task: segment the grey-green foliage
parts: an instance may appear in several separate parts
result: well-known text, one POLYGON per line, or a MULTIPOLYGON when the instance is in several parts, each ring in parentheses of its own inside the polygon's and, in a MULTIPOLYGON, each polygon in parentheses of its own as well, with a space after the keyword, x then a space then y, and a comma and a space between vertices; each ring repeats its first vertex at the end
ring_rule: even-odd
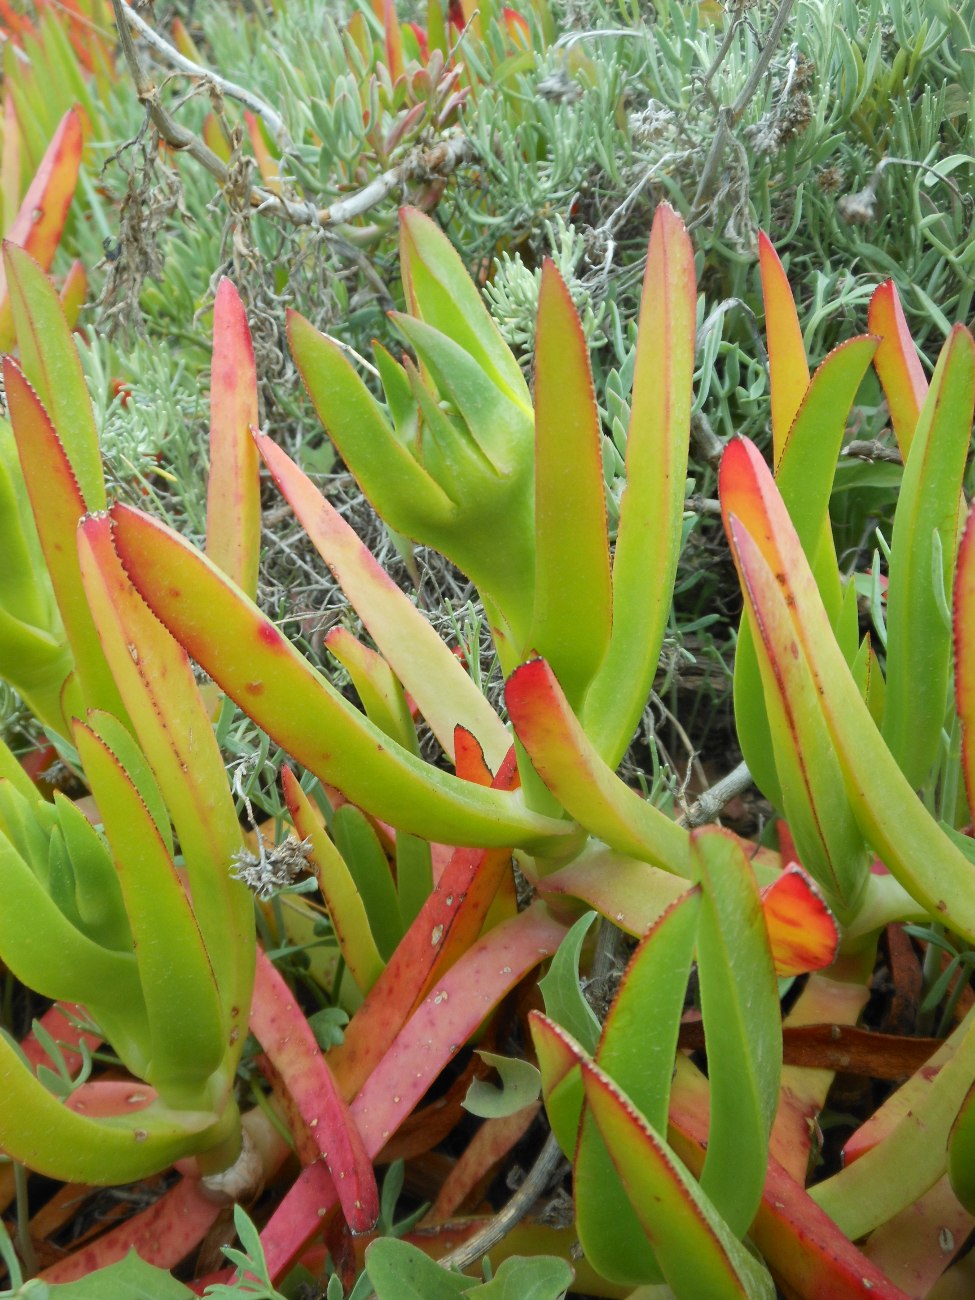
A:
MULTIPOLYGON (((505 340, 524 365, 529 366, 534 349, 536 319, 541 278, 541 266, 528 267, 518 252, 503 251, 495 262, 492 278, 485 284, 484 293, 505 340)), ((568 286, 590 349, 602 346, 607 340, 601 326, 606 309, 606 303, 593 305, 588 291, 578 277, 579 266, 585 255, 585 244, 581 235, 558 214, 553 222, 546 222, 544 228, 547 256, 551 258, 568 286)))

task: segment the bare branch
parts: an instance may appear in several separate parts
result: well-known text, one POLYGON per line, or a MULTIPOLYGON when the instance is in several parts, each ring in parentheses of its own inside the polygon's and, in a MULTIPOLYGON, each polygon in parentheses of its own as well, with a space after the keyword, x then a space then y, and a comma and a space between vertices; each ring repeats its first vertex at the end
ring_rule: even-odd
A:
POLYGON ((695 802, 679 820, 678 824, 690 828, 701 826, 715 819, 729 802, 747 789, 752 783, 752 778, 746 764, 742 762, 723 778, 703 792, 695 802))
POLYGON ((129 26, 140 35, 151 48, 174 68, 213 86, 222 94, 238 101, 262 119, 280 149, 286 153, 294 152, 294 146, 284 121, 275 109, 254 93, 186 57, 139 16, 126 0, 116 6, 116 17, 121 14, 129 26))
MULTIPOLYGON (((418 145, 401 164, 389 169, 360 190, 339 199, 330 206, 320 208, 312 203, 287 199, 260 186, 250 186, 249 197, 251 207, 262 213, 282 218, 294 224, 333 229, 360 216, 411 180, 428 181, 434 177, 447 177, 458 167, 475 156, 474 146, 466 136, 457 133, 427 146, 418 145)), ((133 41, 130 28, 132 12, 124 0, 111 0, 121 43, 137 92, 161 138, 173 149, 190 154, 223 188, 230 183, 230 172, 226 164, 196 135, 179 124, 161 102, 158 87, 147 72, 133 41)), ((206 75, 219 90, 221 86, 211 73, 206 75)))
POLYGON ((501 1210, 473 1236, 438 1261, 442 1267, 464 1270, 488 1253, 528 1212, 544 1192, 564 1158, 554 1135, 550 1134, 533 1166, 518 1189, 501 1210))
MULTIPOLYGON (((779 6, 765 42, 744 87, 732 105, 718 110, 718 124, 691 208, 692 220, 690 228, 703 218, 702 209, 710 197, 731 129, 740 119, 765 74, 793 8, 794 0, 779 0, 779 6)), ((719 63, 726 55, 731 44, 729 31, 716 59, 707 73, 707 80, 713 77, 719 63)), ((740 17, 730 26, 733 31, 740 17)))

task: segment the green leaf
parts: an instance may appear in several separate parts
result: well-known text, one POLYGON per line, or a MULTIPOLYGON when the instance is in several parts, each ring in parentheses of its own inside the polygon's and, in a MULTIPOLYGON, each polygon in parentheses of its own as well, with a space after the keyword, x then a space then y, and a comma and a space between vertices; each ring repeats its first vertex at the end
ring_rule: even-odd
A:
POLYGON ((825 894, 829 904, 845 924, 855 914, 867 882, 871 860, 846 792, 844 776, 825 720, 813 677, 803 655, 792 652, 793 632, 787 609, 773 591, 759 607, 747 577, 744 582, 747 626, 753 630, 751 646, 764 692, 763 718, 770 737, 780 788, 779 800, 802 862, 825 894))
POLYGON ((129 923, 144 997, 151 1040, 151 1067, 145 1077, 170 1104, 200 1107, 199 1095, 203 1082, 216 1070, 225 1055, 226 1037, 217 985, 200 931, 184 886, 138 792, 107 745, 80 723, 75 723, 75 739, 114 854, 129 923))
POLYGON ((106 498, 94 415, 75 341, 53 284, 29 255, 8 242, 4 247, 4 261, 17 335, 19 355, 25 376, 43 404, 60 439, 82 492, 86 508, 93 511, 105 508, 106 498))
POLYGON ((301 839, 310 841, 312 862, 339 947, 350 973, 361 991, 366 994, 382 973, 384 965, 371 930, 363 901, 349 867, 329 836, 322 819, 302 789, 290 768, 283 768, 282 785, 289 812, 297 834, 301 839))
POLYGON ((567 1261, 554 1256, 536 1256, 531 1258, 515 1257, 506 1259, 500 1266, 490 1282, 472 1287, 466 1294, 481 1300, 561 1300, 574 1279, 574 1272, 567 1261))
POLYGON ((176 854, 169 815, 157 782, 145 754, 127 727, 114 716, 99 710, 90 710, 86 722, 91 731, 112 751, 134 786, 150 814, 156 829, 171 856, 176 854))
POLYGON ((975 942, 975 871, 961 852, 951 843, 917 797, 880 736, 834 637, 808 564, 764 461, 751 444, 742 438, 728 445, 722 464, 720 490, 736 556, 756 610, 776 611, 792 627, 785 653, 791 658, 800 653, 806 659, 843 775, 847 795, 861 832, 906 891, 951 927, 975 942), (897 818, 892 820, 890 809, 897 808, 897 818))
POLYGON ((506 683, 505 698, 517 737, 524 746, 537 773, 567 812, 593 835, 620 852, 685 876, 689 869, 689 840, 687 832, 625 784, 600 756, 588 732, 575 717, 551 669, 543 659, 534 659, 516 668, 506 683))
POLYGON ((0 873, 4 881, 4 899, 0 914, 0 952, 9 968, 25 985, 54 1000, 86 1003, 97 1013, 102 1008, 137 1022, 145 1011, 133 952, 108 951, 84 935, 59 911, 38 879, 5 836, 0 836, 0 873))
POLYGON ((680 217, 664 202, 655 210, 642 295, 631 416, 626 446, 626 487, 622 500, 613 568, 613 625, 608 653, 586 697, 582 721, 598 752, 613 769, 629 744, 650 693, 669 614, 682 533, 695 349, 696 299, 693 249, 680 217))
MULTIPOLYGON (((133 586, 114 549, 111 521, 104 515, 87 517, 77 535, 83 583, 102 643, 137 736, 155 776, 175 826, 188 877, 193 908, 221 996, 227 1040, 242 1051, 252 988, 255 946, 253 904, 247 887, 230 876, 229 868, 242 843, 242 834, 213 727, 185 652, 158 621, 133 586)), ((217 627, 216 611, 210 611, 209 628, 217 627)))
POLYGON ((561 944, 546 974, 539 982, 539 990, 543 996, 546 1013, 554 1022, 569 1032, 590 1054, 594 1052, 601 1032, 601 1024, 581 991, 579 976, 579 963, 581 950, 587 934, 597 913, 589 912, 574 923, 561 944))
MULTIPOLYGON (((596 1056, 600 1069, 606 1071, 658 1131, 665 1131, 679 1027, 689 977, 700 908, 700 891, 695 888, 671 906, 641 941, 625 973, 604 1028, 596 1056)), ((661 1281, 661 1268, 641 1229, 639 1220, 617 1173, 601 1132, 588 1108, 583 1113, 574 1162, 574 1177, 577 1230, 587 1258, 603 1276, 626 1285, 661 1281)))
MULTIPOLYGON (((776 469, 776 483, 805 552, 814 568, 822 599, 834 628, 839 621, 842 598, 828 511, 838 456, 850 409, 877 345, 875 338, 863 337, 850 340, 833 350, 816 371, 800 402, 776 469)), ((736 649, 734 687, 736 729, 745 759, 760 790, 791 819, 782 791, 783 777, 777 770, 777 751, 773 745, 752 630, 747 620, 743 620, 736 649)), ((790 364, 796 367, 795 380, 806 370, 797 355, 790 364)))
POLYGON ((736 1236, 744 1236, 760 1204, 767 1171, 769 1135, 778 1104, 782 1056, 782 1037, 777 982, 757 882, 739 842, 727 832, 715 827, 692 832, 692 852, 702 887, 702 902, 698 933, 698 972, 708 1062, 711 1102, 707 1155, 700 1179, 701 1187, 736 1236))
POLYGON ((86 510, 86 501, 66 448, 53 421, 17 364, 8 357, 2 369, 17 447, 41 545, 67 637, 75 662, 87 707, 102 707, 122 717, 124 711, 119 691, 106 660, 80 578, 76 538, 77 527, 86 510))
POLYGON ((389 525, 415 539, 414 525, 419 517, 442 524, 454 519, 458 510, 434 480, 399 441, 380 408, 339 347, 324 337, 297 312, 289 312, 287 328, 292 354, 317 413, 346 463, 353 468, 362 491, 389 525))
POLYGON ((605 495, 601 463, 601 435, 586 342, 570 293, 552 262, 546 260, 541 277, 535 364, 535 583, 533 613, 527 648, 549 661, 571 705, 578 710, 609 645, 612 622, 612 593, 605 495))
POLYGON ((386 1237, 375 1240, 366 1250, 365 1263, 377 1300, 450 1300, 465 1293, 472 1285, 472 1279, 456 1273, 450 1273, 416 1247, 398 1239, 386 1237))
POLYGON ((681 1017, 684 1008, 702 907, 701 888, 697 885, 669 906, 645 934, 629 961, 607 1016, 595 1057, 598 1066, 612 1077, 654 1127, 663 1132, 666 1126, 671 1085, 681 1017))
POLYGON ((44 1286, 53 1300, 183 1300, 196 1294, 165 1270, 154 1266, 141 1259, 133 1249, 124 1259, 73 1282, 56 1284, 32 1282, 26 1284, 19 1293, 26 1300, 44 1300, 44 1286))
POLYGON ((408 207, 401 210, 400 239, 401 268, 408 306, 420 319, 453 339, 468 352, 498 387, 514 402, 530 410, 530 397, 519 365, 501 335, 460 257, 435 222, 417 210, 408 207))
POLYGON ((331 830, 337 848, 348 867, 358 892, 363 901, 371 930, 383 960, 387 961, 404 935, 396 890, 387 858, 374 829, 361 811, 352 805, 346 803, 334 813, 331 830))
POLYGON ((415 725, 402 687, 383 657, 360 641, 346 628, 340 625, 331 629, 324 639, 328 650, 348 672, 367 717, 381 730, 403 748, 415 754, 420 753, 415 725))
MULTIPOLYGON (((228 694, 297 760, 326 782, 338 786, 353 803, 405 830, 439 842, 505 847, 515 844, 538 851, 550 840, 561 840, 573 830, 566 823, 528 812, 518 794, 484 789, 433 768, 391 742, 331 686, 232 583, 180 537, 145 515, 116 505, 116 545, 148 605, 228 694)), ((179 833, 183 837, 172 799, 166 794, 179 833)))
MULTIPOLYGON (((880 1141, 839 1172, 810 1189, 810 1195, 851 1240, 857 1240, 907 1207, 912 1206, 949 1168, 948 1146, 951 1133, 967 1101, 975 1074, 975 1014, 969 1013, 947 1042, 953 1050, 937 1072, 920 1071, 904 1086, 914 1086, 910 1106, 880 1141)), ((967 1143, 966 1129, 970 1121, 966 1115, 958 1132, 958 1157, 962 1156, 967 1143)), ((970 1174, 966 1173, 960 1188, 964 1194, 970 1185, 970 1174)))
POLYGON ((0 782, 7 781, 22 796, 35 806, 43 802, 40 792, 31 780, 22 765, 11 751, 5 740, 0 737, 0 782))
POLYGON ((401 832, 396 836, 396 879, 398 903, 404 931, 411 925, 433 888, 432 855, 429 841, 401 832))
POLYGON ((960 533, 963 476, 970 442, 975 394, 975 342, 964 326, 956 326, 945 343, 920 414, 905 467, 892 535, 887 602, 887 648, 885 706, 882 735, 911 786, 918 789, 928 782, 941 738, 947 704, 951 653, 951 631, 940 614, 938 589, 931 576, 940 546, 941 593, 950 601, 955 560, 960 533))
POLYGON ((802 333, 793 295, 784 269, 776 251, 764 231, 760 231, 758 239, 760 269, 768 348, 771 397, 771 418, 775 458, 779 457, 808 386, 809 372, 802 333))
POLYGON ((485 1063, 497 1070, 501 1080, 501 1088, 477 1078, 471 1083, 462 1105, 468 1112, 485 1119, 506 1117, 522 1110, 537 1100, 540 1090, 540 1071, 529 1062, 482 1050, 477 1053, 485 1063))
POLYGON ((768 1272, 732 1234, 688 1171, 666 1143, 605 1074, 593 1063, 582 1061, 581 1066, 587 1102, 669 1286, 677 1297, 706 1297, 710 1300, 773 1300, 775 1288, 768 1272))
POLYGON ((417 704, 446 753, 454 758, 454 727, 459 723, 477 736, 493 769, 503 761, 511 742, 503 724, 456 657, 408 597, 394 584, 352 529, 301 470, 270 439, 261 436, 256 440, 275 482, 292 507, 309 536, 363 622, 380 653, 417 704))
POLYGON ((75 897, 78 911, 77 924, 95 943, 120 952, 132 952, 132 935, 114 861, 107 845, 83 812, 60 792, 56 791, 54 800, 58 815, 58 828, 71 863, 76 884, 75 897))
POLYGON ((542 1077, 544 1102, 553 1133, 567 1159, 572 1159, 575 1151, 584 1098, 579 1062, 589 1054, 560 1026, 540 1012, 530 1011, 529 1025, 542 1077))
POLYGON ((0 577, 0 595, 3 607, 12 618, 26 625, 53 630, 56 618, 52 588, 46 574, 44 561, 11 427, 7 420, 0 420, 0 543, 6 558, 0 577))
POLYGON ((168 1167, 176 1160, 221 1141, 226 1135, 219 1117, 209 1112, 173 1111, 157 1103, 129 1114, 103 1119, 88 1118, 68 1108, 37 1081, 5 1038, 0 1034, 0 1092, 5 1100, 0 1112, 0 1145, 6 1154, 42 1174, 65 1181, 89 1182, 100 1186, 134 1182, 168 1167))

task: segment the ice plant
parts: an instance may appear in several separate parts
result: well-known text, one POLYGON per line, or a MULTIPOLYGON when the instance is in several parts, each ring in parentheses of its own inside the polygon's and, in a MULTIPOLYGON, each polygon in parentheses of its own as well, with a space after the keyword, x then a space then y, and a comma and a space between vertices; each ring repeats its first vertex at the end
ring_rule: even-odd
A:
MULTIPOLYGON (((776 1092, 778 1032, 772 942, 788 970, 826 964, 835 952, 835 927, 818 898, 803 884, 799 909, 825 923, 819 949, 798 966, 772 892, 763 902, 749 857, 733 837, 696 838, 626 787, 612 772, 644 705, 659 655, 680 539, 693 360, 694 282, 690 244, 677 216, 662 207, 651 235, 628 451, 629 481, 613 558, 608 543, 595 403, 581 327, 564 285, 550 264, 543 274, 534 398, 453 251, 428 219, 408 211, 403 218, 403 272, 409 313, 394 318, 418 362, 376 353, 388 396, 385 410, 368 392, 340 351, 297 316, 289 324, 296 360, 330 432, 370 498, 392 526, 414 539, 437 545, 475 578, 485 599, 502 662, 512 670, 505 696, 520 750, 457 660, 296 465, 265 436, 255 440, 269 469, 362 620, 379 654, 340 636, 332 642, 360 689, 367 715, 356 712, 213 563, 161 524, 125 506, 112 508, 113 542, 124 568, 149 606, 222 688, 307 769, 362 811, 340 806, 329 827, 290 774, 283 781, 295 827, 309 842, 340 946, 366 999, 327 1058, 370 1152, 414 1103, 401 1090, 390 1104, 384 1081, 412 1060, 445 1062, 481 1018, 480 998, 494 999, 492 953, 510 952, 500 968, 505 985, 557 945, 565 929, 540 902, 518 914, 511 889, 511 848, 544 898, 582 898, 641 933, 675 906, 687 921, 679 957, 671 953, 674 1028, 694 953, 709 973, 705 1029, 713 1055, 713 1152, 700 1194, 689 1175, 667 1175, 679 1210, 661 1248, 646 1243, 589 1100, 572 1113, 588 1135, 578 1178, 594 1195, 577 1203, 578 1227, 592 1264, 612 1277, 606 1205, 632 1218, 635 1281, 669 1276, 674 1258, 686 1252, 729 1277, 764 1276, 739 1243, 760 1199, 776 1092), (431 768, 418 759, 405 690, 455 764, 456 776, 431 768), (680 1234, 712 1195, 706 1221, 717 1246, 680 1234), (417 908, 406 901, 425 874, 433 889, 417 908), (397 891, 387 882, 382 840, 396 861, 397 891), (728 949, 722 934, 750 935, 741 955, 728 949), (747 1166, 748 1199, 730 1203, 747 1166), (433 841, 429 854, 414 860, 417 837, 433 841), (742 1072, 750 1079, 747 1108, 738 1089, 742 1072)), ((275 1273, 286 1265, 336 1194, 323 1170, 311 1164, 265 1229, 265 1251, 275 1273)), ((636 977, 623 1016, 650 1014, 654 992, 636 977)), ((778 858, 771 853, 761 863, 763 885, 778 878, 778 858)), ((661 1080, 671 1074, 674 1049, 660 1045, 661 1080)), ((665 1089, 652 1110, 658 1131, 667 1108, 665 1089)))
MULTIPOLYGON (((48 805, 4 750, 0 798, 0 844, 5 902, 0 930, 0 950, 9 969, 36 991, 82 1010, 141 1086, 95 1080, 54 1096, 7 1040, 0 1041, 0 1065, 7 1104, 0 1118, 0 1145, 6 1154, 45 1174, 94 1183, 132 1181, 193 1155, 197 1173, 218 1174, 239 1159, 242 1139, 234 1076, 246 1038, 256 958, 250 894, 229 872, 243 839, 212 725, 185 653, 146 609, 117 562, 104 513, 91 514, 77 531, 86 507, 105 501, 97 448, 73 342, 48 281, 26 256, 12 249, 7 262, 24 364, 32 370, 66 436, 63 442, 40 398, 16 365, 8 359, 5 375, 21 469, 39 538, 37 562, 46 564, 76 667, 59 703, 103 829, 95 829, 73 803, 59 796, 48 805)), ((210 547, 242 583, 256 583, 256 465, 248 428, 256 402, 250 340, 239 299, 228 282, 217 294, 211 450, 223 490, 214 492, 208 513, 210 547)), ((352 1223, 361 1230, 377 1217, 374 1179, 305 1023, 290 995, 262 965, 250 1022, 297 1106, 327 1149, 352 1223)), ((251 1184, 262 1166, 250 1159, 251 1184)))
MULTIPOLYGON (((228 878, 233 842, 241 842, 208 718, 194 693, 192 659, 295 760, 281 778, 293 829, 306 845, 335 936, 360 1000, 341 1041, 322 1055, 284 982, 258 957, 251 1027, 267 1056, 302 1168, 260 1236, 270 1278, 281 1278, 339 1204, 348 1231, 367 1231, 378 1207, 371 1167, 500 1000, 545 960, 544 1009, 529 1021, 554 1140, 574 1163, 574 1228, 598 1286, 667 1285, 678 1298, 772 1296, 777 1281, 803 1296, 904 1293, 852 1242, 897 1217, 942 1174, 972 1202, 969 1020, 948 1043, 931 1088, 910 1086, 913 1110, 935 1136, 924 1155, 902 1111, 881 1112, 852 1142, 850 1168, 806 1191, 809 1121, 823 1106, 829 1071, 801 1079, 782 1060, 788 1034, 813 1020, 852 1025, 862 1007, 879 929, 892 919, 930 917, 975 938, 971 864, 951 827, 943 827, 912 791, 878 690, 880 663, 857 635, 855 598, 840 580, 826 511, 846 411, 873 356, 911 446, 890 565, 908 608, 931 621, 923 574, 949 574, 934 606, 948 608, 974 370, 967 336, 956 332, 925 398, 908 361, 896 314, 882 298, 874 319, 894 320, 880 348, 875 337, 851 340, 810 379, 774 255, 762 250, 771 318, 785 323, 771 352, 777 478, 742 440, 729 446, 720 472, 725 523, 745 595, 746 625, 737 687, 742 743, 786 819, 777 853, 713 827, 690 830, 629 787, 614 773, 650 693, 668 614, 683 522, 697 293, 689 238, 677 216, 661 206, 650 237, 627 443, 627 484, 610 550, 600 455, 601 436, 582 326, 561 278, 550 263, 542 274, 533 392, 485 311, 469 277, 439 230, 417 211, 402 214, 402 269, 407 310, 393 318, 414 356, 376 352, 385 401, 369 393, 342 351, 293 315, 289 323, 295 362, 344 460, 392 528, 441 549, 477 583, 506 675, 507 726, 411 600, 381 570, 356 535, 285 451, 254 429, 253 357, 232 288, 217 295, 206 554, 143 512, 118 504, 83 519, 75 546, 55 524, 40 531, 49 573, 77 664, 64 709, 101 810, 107 845, 62 801, 24 833, 24 805, 37 802, 9 762, 0 790, 21 889, 47 889, 49 926, 70 923, 106 960, 136 965, 142 1002, 117 986, 99 1005, 99 982, 58 984, 52 995, 88 1003, 132 1072, 185 1120, 191 1099, 206 1098, 188 1149, 224 1164, 237 1126, 230 1078, 240 1037, 232 1037, 251 976, 250 912, 240 886, 228 878), (256 605, 258 454, 368 633, 370 646, 342 628, 327 644, 357 684, 357 710, 256 605), (639 941, 602 1026, 581 995, 586 906, 639 941), (59 847, 79 842, 92 858, 67 913, 59 847), (191 1053, 160 990, 177 988, 201 1007, 191 1053), (147 898, 157 896, 159 933, 183 934, 178 961, 160 962, 147 898), (420 758, 415 719, 422 717, 453 771, 420 758), (813 974, 784 1021, 776 977, 813 974), (121 902, 99 912, 90 901, 114 860, 121 902), (680 1050, 687 1031, 700 1028, 707 1075, 680 1050), (687 990, 696 964, 701 1022, 686 1019, 687 990), (872 1211, 862 1192, 883 1171, 885 1195, 872 1211), (511 856, 536 897, 520 908, 511 856), (186 867, 188 898, 173 865, 177 839, 186 867), (886 811, 893 798, 902 813, 895 832, 886 811), (922 522, 936 513, 938 543, 922 522)), ((49 383, 50 359, 71 378, 64 326, 24 365, 39 365, 39 397, 11 362, 6 368, 28 489, 40 465, 60 493, 57 517, 78 515, 99 491, 90 435, 62 448, 64 388, 49 383)), ((925 711, 927 744, 947 689, 949 633, 930 626, 935 682, 925 711)), ((50 975, 17 924, 1 935, 26 979, 43 988, 50 975)), ((51 310, 51 289, 13 254, 29 320, 51 310)), ((955 587, 955 640, 966 646, 971 587, 969 541, 955 587)), ((957 695, 967 761, 972 689, 960 654, 957 695)), ((893 603, 887 629, 902 635, 909 659, 916 631, 893 603)), ((131 1240, 122 1229, 106 1238, 101 1262, 121 1258, 131 1240)), ((370 1248, 378 1289, 386 1284, 391 1252, 370 1248)), ((333 1257, 355 1248, 327 1228, 333 1257)), ((521 1131, 514 1122, 490 1131, 501 1143, 521 1131)), ((17 1082, 32 1096, 36 1084, 23 1064, 17 1082)))

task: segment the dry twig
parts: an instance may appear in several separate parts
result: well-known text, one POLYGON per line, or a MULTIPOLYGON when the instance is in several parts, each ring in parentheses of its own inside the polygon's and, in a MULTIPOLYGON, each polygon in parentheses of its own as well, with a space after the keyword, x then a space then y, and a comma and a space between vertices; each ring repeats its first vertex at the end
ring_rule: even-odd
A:
MULTIPOLYGON (((187 153, 225 188, 232 180, 229 167, 195 134, 178 123, 160 99, 159 88, 149 74, 131 34, 134 29, 154 48, 173 63, 176 54, 179 69, 212 85, 215 89, 247 104, 267 121, 279 124, 278 140, 284 124, 278 113, 251 92, 184 58, 142 21, 123 0, 112 0, 120 41, 139 98, 163 141, 173 149, 187 153)), ((260 186, 250 186, 249 199, 252 208, 262 213, 277 216, 295 224, 333 229, 357 218, 413 179, 428 181, 432 176, 445 177, 476 155, 473 144, 464 134, 456 133, 425 146, 418 146, 402 163, 382 173, 363 188, 323 208, 306 201, 289 199, 260 186)))

